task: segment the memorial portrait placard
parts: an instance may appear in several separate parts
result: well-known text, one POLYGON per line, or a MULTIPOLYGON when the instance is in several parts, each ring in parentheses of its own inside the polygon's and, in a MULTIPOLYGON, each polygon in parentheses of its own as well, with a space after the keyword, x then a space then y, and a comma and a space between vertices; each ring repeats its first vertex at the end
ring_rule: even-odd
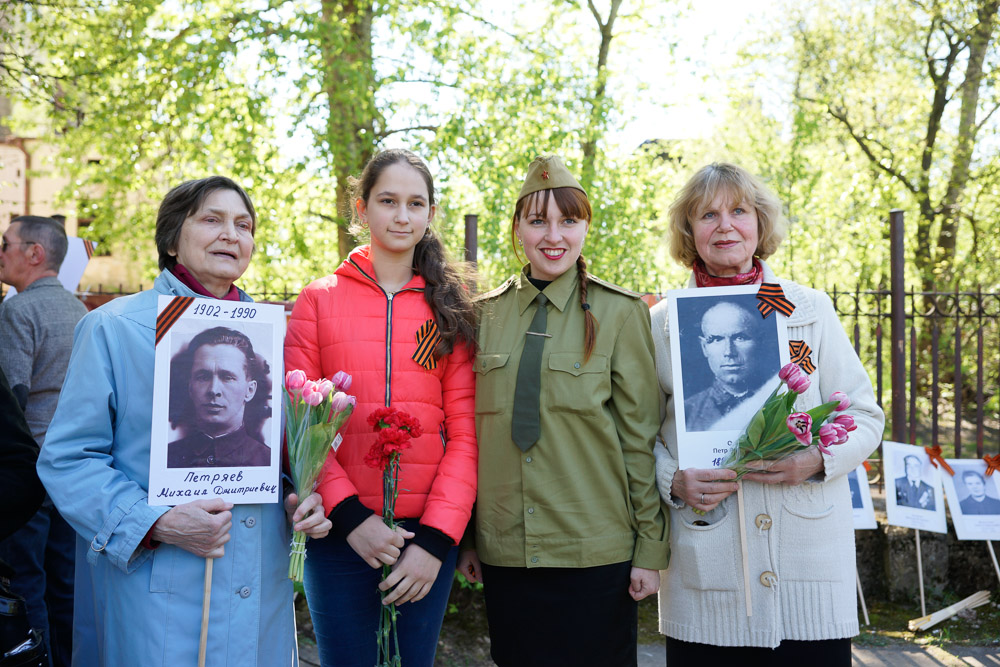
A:
POLYGON ((262 503, 280 501, 281 394, 285 318, 283 306, 174 296, 159 296, 156 339, 152 441, 150 455, 149 498, 150 505, 175 505, 198 499, 220 498, 235 503, 262 503))
POLYGON ((1000 540, 1000 478, 998 474, 986 475, 987 465, 982 459, 946 459, 955 474, 942 473, 942 482, 958 540, 1000 540))
POLYGON ((888 441, 883 441, 884 470, 885 474, 887 519, 889 524, 940 533, 947 533, 940 469, 932 464, 926 451, 922 447, 888 441))
POLYGON ((758 308, 758 285, 674 290, 667 292, 676 431, 680 469, 719 467, 751 418, 780 383, 777 374, 790 357, 785 316, 773 310, 765 318, 758 308))
POLYGON ((864 463, 848 474, 848 482, 850 489, 854 525, 854 529, 876 529, 877 525, 867 473, 864 463))

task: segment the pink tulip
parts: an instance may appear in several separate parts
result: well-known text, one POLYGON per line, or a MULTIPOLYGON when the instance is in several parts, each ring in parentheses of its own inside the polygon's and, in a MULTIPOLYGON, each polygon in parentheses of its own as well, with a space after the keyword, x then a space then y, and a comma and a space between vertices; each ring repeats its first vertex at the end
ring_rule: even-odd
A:
POLYGON ((809 389, 811 382, 806 374, 800 374, 789 380, 788 384, 789 390, 793 391, 798 394, 802 394, 809 389))
POLYGON ((301 395, 303 400, 307 405, 313 406, 317 406, 325 399, 316 382, 311 381, 307 381, 302 389, 301 395))
POLYGON ((833 420, 834 423, 839 424, 845 428, 848 432, 856 430, 857 427, 855 423, 854 419, 851 415, 843 414, 838 414, 833 420))
POLYGON ((285 387, 290 391, 294 391, 302 388, 307 381, 307 377, 304 371, 296 369, 286 373, 285 382, 285 387))
POLYGON ((791 379, 801 374, 801 372, 798 365, 794 363, 789 363, 782 367, 778 374, 779 379, 783 382, 787 382, 791 379))
POLYGON ((350 387, 352 383, 352 376, 343 371, 339 371, 333 376, 332 380, 335 387, 338 392, 346 392, 350 387))
POLYGON ((812 423, 812 418, 808 413, 791 413, 786 420, 786 424, 789 430, 800 443, 806 446, 810 445, 812 441, 812 435, 811 431, 812 423))
POLYGON ((819 440, 817 444, 818 447, 823 454, 832 455, 832 453, 826 448, 836 443, 838 437, 833 424, 826 424, 821 426, 818 432, 819 440))
POLYGON ((834 409, 837 411, 842 411, 847 409, 851 404, 849 397, 844 393, 836 390, 828 399, 830 402, 837 401, 840 403, 834 409))
POLYGON ((344 412, 348 407, 353 408, 356 404, 356 398, 343 392, 338 391, 334 395, 331 404, 331 411, 334 413, 344 412))
POLYGON ((334 383, 327 379, 322 379, 316 382, 317 388, 321 393, 324 399, 329 396, 331 392, 334 388, 334 383))

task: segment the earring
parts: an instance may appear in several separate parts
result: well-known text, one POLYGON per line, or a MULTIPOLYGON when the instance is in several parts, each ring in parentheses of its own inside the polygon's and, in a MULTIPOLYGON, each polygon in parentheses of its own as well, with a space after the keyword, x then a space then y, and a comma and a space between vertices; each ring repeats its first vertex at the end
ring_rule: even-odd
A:
POLYGON ((519 236, 518 238, 518 242, 519 246, 523 248, 523 241, 519 236))

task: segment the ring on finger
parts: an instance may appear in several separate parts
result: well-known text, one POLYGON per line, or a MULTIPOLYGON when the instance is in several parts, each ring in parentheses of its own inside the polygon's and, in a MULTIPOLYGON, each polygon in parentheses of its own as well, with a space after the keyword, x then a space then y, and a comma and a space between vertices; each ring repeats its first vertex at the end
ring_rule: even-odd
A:
POLYGON ((705 503, 705 494, 703 493, 701 493, 700 502, 703 506, 705 503))

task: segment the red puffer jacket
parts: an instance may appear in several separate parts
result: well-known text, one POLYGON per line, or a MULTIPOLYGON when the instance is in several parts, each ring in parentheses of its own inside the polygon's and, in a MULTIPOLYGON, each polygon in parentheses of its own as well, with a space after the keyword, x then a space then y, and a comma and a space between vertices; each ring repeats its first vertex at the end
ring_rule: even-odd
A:
POLYGON ((397 293, 389 295, 377 284, 367 245, 355 249, 334 274, 308 284, 294 304, 285 342, 285 370, 302 369, 310 379, 329 378, 340 369, 354 376, 350 392, 358 398, 355 411, 342 433, 344 439, 336 452, 331 451, 317 486, 327 514, 346 499, 356 494, 364 506, 380 515, 382 508, 382 472, 368 466, 364 459, 376 437, 366 419, 375 408, 391 405, 418 418, 423 432, 401 456, 396 517, 419 518, 419 523, 442 532, 457 544, 469 520, 476 493, 478 451, 475 434, 475 384, 470 351, 459 345, 448 356, 438 359, 435 370, 427 370, 412 359, 417 347, 416 330, 433 316, 424 296, 424 279, 417 275, 397 293))

